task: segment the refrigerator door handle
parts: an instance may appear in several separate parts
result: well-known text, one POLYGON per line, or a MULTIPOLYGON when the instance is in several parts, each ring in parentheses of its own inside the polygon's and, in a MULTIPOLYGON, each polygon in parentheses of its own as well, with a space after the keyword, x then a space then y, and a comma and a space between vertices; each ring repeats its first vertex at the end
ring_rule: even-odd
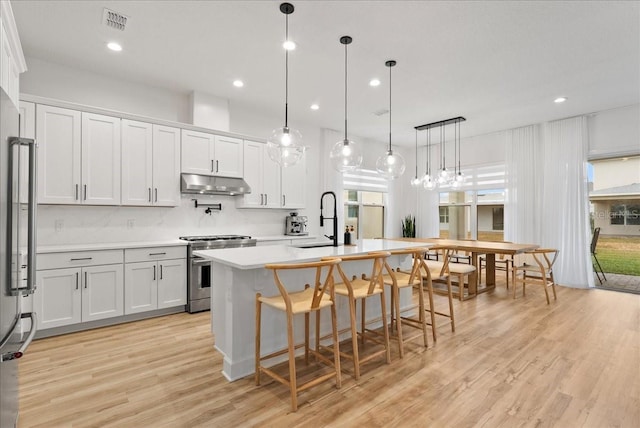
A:
POLYGON ((20 288, 17 292, 18 295, 27 295, 35 293, 36 283, 36 219, 37 199, 36 195, 37 187, 37 152, 37 144, 34 139, 14 137, 9 137, 9 144, 15 144, 24 146, 28 146, 29 179, 28 198, 28 220, 27 245, 28 249, 27 260, 27 284, 26 288, 20 288))
POLYGON ((22 357, 24 353, 28 347, 31 343, 36 333, 36 328, 37 320, 36 313, 33 312, 29 313, 22 313, 21 318, 31 318, 31 324, 29 333, 25 340, 17 351, 8 352, 0 355, 0 362, 8 361, 16 359, 22 357))

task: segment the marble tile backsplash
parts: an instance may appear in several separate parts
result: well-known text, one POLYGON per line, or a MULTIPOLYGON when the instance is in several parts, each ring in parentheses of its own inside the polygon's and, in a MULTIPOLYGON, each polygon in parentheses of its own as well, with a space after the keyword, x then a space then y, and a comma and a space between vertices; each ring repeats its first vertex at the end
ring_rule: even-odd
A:
POLYGON ((222 203, 222 210, 206 214, 204 207, 194 208, 193 195, 183 195, 180 206, 172 208, 152 207, 38 205, 38 245, 57 245, 108 242, 152 241, 159 240, 176 239, 180 236, 206 234, 244 234, 254 236, 276 235, 284 233, 284 223, 288 210, 235 209, 235 197, 229 196, 198 196, 198 201, 202 203, 222 203))

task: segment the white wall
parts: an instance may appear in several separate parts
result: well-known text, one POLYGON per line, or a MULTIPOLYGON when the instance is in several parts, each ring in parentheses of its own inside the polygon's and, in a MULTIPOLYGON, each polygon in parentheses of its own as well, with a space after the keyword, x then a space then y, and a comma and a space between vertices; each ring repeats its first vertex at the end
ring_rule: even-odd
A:
POLYGON ((161 88, 149 86, 107 76, 76 69, 31 57, 26 57, 28 71, 21 75, 20 82, 20 88, 22 93, 41 96, 129 113, 178 122, 189 123, 189 103, 188 94, 177 93, 161 88))
POLYGON ((640 154, 640 104, 613 109, 595 113, 589 116, 588 124, 589 138, 589 159, 594 159, 610 157, 634 155, 640 154))
MULTIPOLYGON (((182 235, 205 234, 247 234, 253 236, 278 235, 284 233, 284 222, 289 210, 235 209, 235 196, 197 197, 202 202, 221 202, 223 210, 206 215, 203 208, 195 209, 190 195, 183 195, 181 205, 175 208, 137 207, 103 207, 40 205, 38 215, 38 245, 52 245, 74 243, 109 242, 121 242, 145 240, 174 239, 182 235)), ((166 120, 188 123, 189 94, 183 94, 67 67, 33 58, 27 58, 29 71, 23 75, 21 82, 22 93, 45 97, 166 120)), ((319 197, 321 191, 319 153, 320 129, 303 124, 293 124, 302 132, 305 144, 309 146, 307 157, 306 210, 299 210, 301 215, 309 215, 309 230, 312 235, 318 235, 319 197)), ((244 106, 231 103, 229 107, 230 115, 230 131, 247 135, 269 136, 273 128, 281 125, 283 118, 270 112, 258 112, 244 106)), ((281 108, 274 108, 279 114, 281 108)))
POLYGON ((635 183, 640 183, 640 156, 628 158, 618 159, 612 159, 593 161, 593 191, 622 186, 624 186, 635 183))

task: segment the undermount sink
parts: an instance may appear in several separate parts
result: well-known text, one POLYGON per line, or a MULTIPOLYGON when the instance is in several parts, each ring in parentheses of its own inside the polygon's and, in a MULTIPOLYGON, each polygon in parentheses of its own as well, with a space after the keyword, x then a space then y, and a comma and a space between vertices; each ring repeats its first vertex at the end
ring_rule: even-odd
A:
MULTIPOLYGON (((328 242, 326 243, 314 243, 302 244, 292 245, 294 246, 292 247, 305 249, 310 248, 331 247, 332 247, 334 243, 328 242)), ((339 244, 340 247, 343 244, 339 244)))

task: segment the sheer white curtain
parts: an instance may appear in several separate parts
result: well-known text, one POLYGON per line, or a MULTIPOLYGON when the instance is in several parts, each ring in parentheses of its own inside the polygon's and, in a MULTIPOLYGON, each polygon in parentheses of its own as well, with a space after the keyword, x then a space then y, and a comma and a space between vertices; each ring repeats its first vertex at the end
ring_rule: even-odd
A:
POLYGON ((543 152, 544 156, 543 207, 541 219, 541 241, 543 245, 559 249, 559 255, 554 270, 556 279, 559 284, 575 287, 594 287, 594 281, 590 250, 590 231, 587 175, 588 134, 586 117, 576 117, 544 124, 543 152))
POLYGON ((540 243, 541 239, 540 228, 540 220, 542 212, 542 181, 543 177, 542 156, 540 141, 540 125, 534 125, 507 131, 505 170, 505 183, 504 234, 504 240, 520 243, 540 243))
POLYGON ((507 137, 506 162, 505 240, 523 243, 533 243, 559 249, 559 255, 554 269, 556 281, 560 284, 575 287, 593 287, 594 283, 589 246, 590 240, 587 177, 586 173, 588 145, 586 117, 577 117, 548 123, 510 130, 507 137))

